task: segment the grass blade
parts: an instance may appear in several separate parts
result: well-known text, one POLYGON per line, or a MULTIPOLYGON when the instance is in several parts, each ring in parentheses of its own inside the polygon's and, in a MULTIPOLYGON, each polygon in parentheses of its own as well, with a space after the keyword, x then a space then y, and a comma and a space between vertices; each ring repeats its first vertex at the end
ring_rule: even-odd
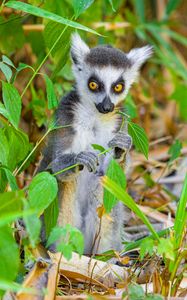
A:
POLYGON ((102 185, 110 192, 114 195, 121 201, 129 208, 139 217, 148 228, 153 235, 155 239, 159 240, 159 237, 157 233, 154 229, 153 227, 146 216, 144 214, 139 208, 134 201, 126 191, 124 190, 113 181, 108 178, 109 177, 104 176, 102 179, 102 185))
POLYGON ((27 13, 53 21, 59 23, 78 29, 89 32, 95 34, 99 35, 100 34, 91 29, 76 22, 69 20, 58 15, 50 12, 48 11, 23 2, 17 1, 8 1, 5 6, 11 8, 18 10, 20 10, 26 13, 27 13))

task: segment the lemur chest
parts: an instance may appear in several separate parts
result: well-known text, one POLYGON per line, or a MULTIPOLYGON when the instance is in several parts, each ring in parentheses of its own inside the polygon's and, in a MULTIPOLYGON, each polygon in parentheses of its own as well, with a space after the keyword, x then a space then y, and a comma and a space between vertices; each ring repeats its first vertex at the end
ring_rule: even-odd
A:
POLYGON ((80 151, 84 151, 93 149, 91 145, 94 144, 98 144, 106 148, 108 147, 108 143, 113 137, 116 131, 117 125, 117 121, 115 116, 110 118, 108 118, 104 116, 102 117, 89 116, 87 117, 81 118, 76 122, 75 127, 75 132, 76 132, 74 141, 72 145, 72 151, 75 153, 79 153, 80 151))

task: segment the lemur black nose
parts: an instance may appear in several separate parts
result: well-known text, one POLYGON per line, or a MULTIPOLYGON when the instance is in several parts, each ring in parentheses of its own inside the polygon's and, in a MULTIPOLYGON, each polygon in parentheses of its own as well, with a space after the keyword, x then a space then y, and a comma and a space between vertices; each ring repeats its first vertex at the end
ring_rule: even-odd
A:
POLYGON ((96 105, 97 108, 100 113, 105 113, 103 114, 111 112, 114 110, 114 104, 111 102, 110 98, 106 96, 102 102, 96 105))

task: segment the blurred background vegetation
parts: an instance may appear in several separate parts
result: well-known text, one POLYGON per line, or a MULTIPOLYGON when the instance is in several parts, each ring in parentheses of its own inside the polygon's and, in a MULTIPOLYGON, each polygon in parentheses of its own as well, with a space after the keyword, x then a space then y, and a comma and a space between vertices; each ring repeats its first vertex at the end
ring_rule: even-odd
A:
MULTIPOLYGON (((158 223, 162 223, 167 227, 174 224, 168 224, 168 214, 175 218, 176 206, 176 200, 179 196, 187 167, 187 70, 187 0, 88 0, 84 1, 70 0, 34 0, 22 1, 22 5, 27 3, 33 6, 29 13, 22 9, 12 9, 13 1, 2 0, 0 7, 0 78, 7 91, 15 93, 15 103, 20 101, 20 108, 21 118, 19 123, 19 114, 12 119, 6 113, 5 108, 0 101, 0 127, 1 132, 0 141, 0 192, 5 192, 1 197, 1 203, 5 202, 3 195, 10 200, 8 213, 12 211, 12 198, 16 198, 16 194, 8 192, 7 185, 8 181, 13 191, 19 188, 17 201, 27 196, 21 190, 29 185, 36 171, 41 152, 37 142, 42 139, 48 128, 55 108, 63 95, 71 89, 74 83, 69 52, 72 32, 76 29, 35 15, 33 8, 40 8, 88 27, 98 32, 100 36, 89 31, 79 31, 84 40, 92 47, 101 44, 110 44, 126 52, 135 47, 151 44, 154 49, 154 55, 143 67, 138 82, 134 85, 125 101, 126 113, 138 124, 145 129, 149 140, 149 160, 145 159, 143 155, 133 149, 132 154, 131 175, 128 181, 128 189, 132 196, 141 206, 142 211, 149 216, 147 207, 156 208, 155 213, 151 217, 156 229, 160 228, 158 223), (53 102, 49 103, 49 94, 52 90, 53 102), (18 89, 21 99, 16 93, 13 85, 18 89), (8 86, 6 80, 11 84, 8 86)), ((17 276, 19 264, 19 252, 10 261, 13 247, 18 248, 13 240, 8 241, 7 236, 12 240, 12 232, 7 224, 8 234, 1 226, 1 248, 10 250, 0 252, 1 261, 5 261, 5 270, 0 272, 8 279, 14 280, 17 276), (17 266, 12 266, 15 260, 17 266)), ((37 227, 38 210, 26 225, 32 248, 34 243, 38 242, 40 227, 37 227)), ((141 222, 134 217, 127 221, 129 227, 137 224, 142 232, 141 222)), ((34 195, 40 187, 34 178, 30 186, 37 186, 33 194, 33 201, 35 208, 37 199, 34 195)), ((48 183, 44 177, 47 186, 42 186, 49 198, 48 183)), ((46 207, 46 203, 42 203, 40 209, 39 216, 46 207)), ((7 101, 5 93, 3 99, 4 105, 7 101)), ((187 233, 184 225, 182 233, 187 233)), ((40 190, 41 200, 44 192, 40 190)), ((167 252, 166 242, 164 256, 167 252)), ((4 224, 10 223, 8 218, 4 224)), ((12 110, 13 115, 18 114, 12 110)), ((17 214, 12 220, 17 219, 17 214)))
MULTIPOLYGON (((154 46, 154 56, 144 68, 140 77, 140 81, 132 90, 127 99, 127 111, 140 124, 145 128, 150 140, 157 139, 164 136, 173 136, 168 142, 172 144, 174 137, 184 140, 187 127, 180 125, 187 120, 187 91, 186 86, 187 70, 186 65, 187 53, 186 49, 187 43, 187 1, 139 0, 89 1, 91 5, 85 12, 76 18, 71 0, 39 1, 26 1, 31 4, 53 12, 68 19, 76 19, 80 23, 96 30, 101 36, 94 35, 83 31, 81 35, 91 47, 98 44, 109 43, 127 52, 133 47, 141 46, 148 43, 154 46)), ((35 69, 41 62, 64 28, 63 25, 4 7, 1 12, 0 23, 0 51, 11 59, 17 67, 20 62, 30 65, 35 69)), ((45 85, 43 76, 37 75, 23 97, 22 119, 20 126, 29 135, 30 141, 36 142, 46 125, 51 114, 47 107, 45 85)), ((70 37, 74 29, 69 27, 54 48, 49 58, 39 71, 43 73, 47 73, 53 81, 56 94, 58 99, 71 89, 73 79, 69 55, 70 37)), ((32 69, 25 69, 16 77, 15 84, 21 95, 32 74, 32 69)))

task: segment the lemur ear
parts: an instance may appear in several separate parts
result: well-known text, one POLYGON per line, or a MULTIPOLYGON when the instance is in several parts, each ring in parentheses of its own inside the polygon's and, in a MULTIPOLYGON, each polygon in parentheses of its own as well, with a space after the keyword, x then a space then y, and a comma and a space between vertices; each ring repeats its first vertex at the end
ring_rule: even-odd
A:
POLYGON ((140 68, 148 58, 152 56, 153 52, 153 47, 148 45, 140 48, 138 48, 132 49, 127 55, 127 57, 131 62, 133 68, 137 70, 141 69, 140 68))
POLYGON ((86 54, 88 54, 90 50, 86 43, 83 41, 79 35, 80 34, 74 33, 72 36, 71 53, 72 60, 75 65, 80 66, 81 66, 82 63, 86 54))

